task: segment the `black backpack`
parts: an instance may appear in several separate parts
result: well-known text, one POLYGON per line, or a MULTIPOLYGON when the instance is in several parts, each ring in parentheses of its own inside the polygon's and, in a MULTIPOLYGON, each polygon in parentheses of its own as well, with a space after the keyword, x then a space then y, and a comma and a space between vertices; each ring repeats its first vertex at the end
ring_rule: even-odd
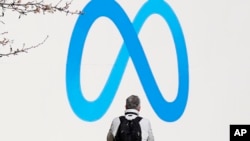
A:
POLYGON ((141 135, 141 128, 139 123, 142 118, 143 117, 139 117, 139 116, 134 119, 130 120, 126 119, 125 116, 121 116, 119 117, 120 121, 120 124, 118 128, 118 130, 115 137, 115 141, 140 141, 142 140, 141 135))

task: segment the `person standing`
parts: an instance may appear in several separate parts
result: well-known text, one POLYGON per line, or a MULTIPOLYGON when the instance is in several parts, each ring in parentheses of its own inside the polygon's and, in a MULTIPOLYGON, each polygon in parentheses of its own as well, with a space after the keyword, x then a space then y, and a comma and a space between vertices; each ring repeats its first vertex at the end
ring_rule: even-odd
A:
POLYGON ((139 116, 140 109, 141 109, 139 96, 134 95, 130 95, 126 100, 125 111, 125 115, 118 117, 117 117, 113 119, 109 130, 107 136, 107 141, 154 141, 154 137, 153 135, 150 121, 147 119, 139 116))

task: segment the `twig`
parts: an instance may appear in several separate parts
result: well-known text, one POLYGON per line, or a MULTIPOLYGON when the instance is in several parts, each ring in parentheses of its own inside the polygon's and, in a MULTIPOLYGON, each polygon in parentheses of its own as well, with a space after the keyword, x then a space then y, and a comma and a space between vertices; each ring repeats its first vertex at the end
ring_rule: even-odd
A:
POLYGON ((1 0, 0 3, 0 8, 2 8, 2 17, 6 15, 4 14, 5 10, 11 10, 20 14, 19 17, 19 19, 22 15, 26 15, 29 13, 44 13, 42 14, 49 13, 53 13, 59 11, 59 12, 63 12, 67 14, 75 14, 80 15, 78 14, 83 14, 83 12, 78 10, 74 11, 70 11, 69 8, 69 7, 72 2, 72 1, 64 4, 66 5, 61 7, 59 6, 62 2, 62 0, 61 0, 55 5, 51 4, 53 3, 45 4, 43 0, 39 2, 33 2, 35 1, 24 3, 22 3, 21 0, 15 0, 12 2, 8 2, 1 0))
POLYGON ((5 57, 3 56, 7 57, 12 55, 16 55, 23 52, 27 53, 28 51, 28 50, 39 47, 40 46, 44 44, 48 38, 50 36, 47 35, 45 39, 41 42, 36 45, 28 47, 27 46, 26 48, 24 43, 22 49, 19 49, 13 50, 11 46, 10 47, 10 52, 9 53, 1 54, 0 53, 0 57, 5 57))

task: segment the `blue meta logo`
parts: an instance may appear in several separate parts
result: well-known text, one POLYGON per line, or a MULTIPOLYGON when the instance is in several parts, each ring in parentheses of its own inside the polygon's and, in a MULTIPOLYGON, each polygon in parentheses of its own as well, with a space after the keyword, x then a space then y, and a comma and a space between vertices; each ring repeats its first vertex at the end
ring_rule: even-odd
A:
POLYGON ((148 100, 158 117, 164 121, 169 122, 173 122, 179 119, 182 115, 184 113, 188 97, 189 79, 188 64, 188 60, 184 36, 179 22, 174 12, 168 4, 163 0, 149 0, 140 8, 132 23, 123 8, 114 0, 92 0, 83 8, 84 15, 79 16, 73 31, 70 42, 67 59, 66 72, 66 84, 69 103, 74 113, 81 119, 85 121, 92 122, 101 118, 107 111, 112 102, 117 91, 126 67, 129 57, 132 60, 148 100), (117 28, 123 39, 124 43, 121 47, 109 76, 98 98, 93 101, 89 101, 82 95, 84 94, 81 88, 80 79, 82 55, 84 50, 84 45, 89 31, 93 23, 100 17, 105 17, 111 20, 117 28), (179 82, 177 95, 174 101, 170 102, 166 101, 162 95, 158 87, 138 37, 140 30, 147 18, 153 14, 157 14, 161 16, 169 26, 174 40, 178 65, 178 80, 179 82))

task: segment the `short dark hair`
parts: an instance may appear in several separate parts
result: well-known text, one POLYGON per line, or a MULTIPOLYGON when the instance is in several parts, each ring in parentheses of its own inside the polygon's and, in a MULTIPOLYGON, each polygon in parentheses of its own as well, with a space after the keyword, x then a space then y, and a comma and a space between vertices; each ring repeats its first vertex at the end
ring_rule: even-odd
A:
POLYGON ((129 96, 126 100, 126 108, 129 109, 137 109, 140 105, 140 101, 139 97, 135 95, 133 95, 129 96))

